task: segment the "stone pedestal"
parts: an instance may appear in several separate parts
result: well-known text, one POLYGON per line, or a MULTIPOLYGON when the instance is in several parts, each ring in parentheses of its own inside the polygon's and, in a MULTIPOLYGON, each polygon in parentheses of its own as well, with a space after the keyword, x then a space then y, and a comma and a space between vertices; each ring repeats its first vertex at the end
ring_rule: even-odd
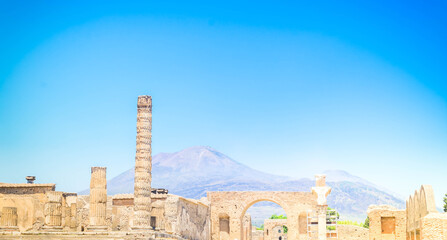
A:
POLYGON ((17 208, 13 207, 3 207, 2 210, 2 215, 0 219, 0 231, 18 231, 18 219, 17 208))
POLYGON ((51 191, 46 193, 47 199, 47 203, 46 203, 44 208, 45 222, 43 229, 49 231, 58 231, 62 230, 62 201, 63 193, 61 192, 51 191))
POLYGON ((151 144, 152 100, 150 96, 138 96, 137 128, 136 148, 135 167, 134 198, 134 216, 132 230, 146 231, 151 229, 150 223, 151 215, 151 144))
POLYGON ((87 231, 107 231, 106 214, 107 194, 106 167, 92 167, 91 170, 90 195, 90 204, 89 221, 91 223, 87 227, 87 231))
POLYGON ((325 206, 319 206, 319 209, 317 210, 318 218, 318 239, 321 240, 326 240, 327 238, 327 226, 326 222, 327 210, 327 205, 325 206))
POLYGON ((331 191, 330 187, 326 186, 325 181, 325 175, 316 175, 316 187, 312 187, 312 193, 317 196, 317 204, 318 226, 318 239, 321 240, 326 240, 327 238, 327 226, 326 222, 327 210, 328 205, 327 204, 327 197, 331 191))

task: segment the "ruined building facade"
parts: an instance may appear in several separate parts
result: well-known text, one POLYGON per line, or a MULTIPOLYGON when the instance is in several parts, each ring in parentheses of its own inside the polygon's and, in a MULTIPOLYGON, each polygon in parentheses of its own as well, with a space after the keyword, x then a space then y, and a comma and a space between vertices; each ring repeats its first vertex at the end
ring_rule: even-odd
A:
POLYGON ((327 198, 332 189, 326 185, 325 175, 317 175, 315 187, 306 192, 230 192, 208 192, 206 197, 199 200, 189 199, 174 195, 163 189, 155 189, 151 187, 152 100, 150 96, 139 96, 138 101, 134 194, 120 194, 112 196, 107 194, 107 169, 103 167, 91 167, 90 195, 80 195, 73 193, 56 191, 55 184, 34 184, 35 177, 29 176, 26 184, 12 184, 0 183, 0 239, 6 240, 11 239, 92 239, 154 239, 239 240, 262 239, 302 240, 315 239, 321 240, 332 239, 359 240, 401 239, 416 240, 422 239, 447 240, 447 216, 436 211, 431 187, 425 185, 408 200, 406 210, 400 210, 384 206, 372 206, 368 211, 371 223, 370 230, 356 226, 338 226, 334 229, 327 217, 327 198), (265 232, 252 228, 250 216, 246 212, 249 207, 260 201, 270 201, 278 204, 286 211, 287 219, 267 221, 265 232), (283 225, 288 229, 287 234, 281 231, 283 225))
POLYGON ((134 194, 123 194, 112 196, 107 195, 106 167, 91 167, 90 195, 84 195, 56 191, 55 184, 34 184, 35 177, 27 177, 28 184, 12 184, 0 183, 0 239, 102 239, 154 239, 158 238, 183 239, 209 239, 210 233, 210 213, 209 204, 206 199, 200 200, 189 199, 170 194, 165 190, 151 189, 151 144, 152 100, 150 96, 139 96, 138 101, 135 171, 134 194))

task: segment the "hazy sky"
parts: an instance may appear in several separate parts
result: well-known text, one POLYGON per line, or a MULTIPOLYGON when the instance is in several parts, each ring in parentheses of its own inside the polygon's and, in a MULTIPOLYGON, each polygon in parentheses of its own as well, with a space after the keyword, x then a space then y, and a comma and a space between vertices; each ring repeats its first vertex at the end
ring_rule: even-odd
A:
POLYGON ((196 145, 210 146, 255 169, 299 178, 308 177, 328 169, 341 169, 388 188, 406 197, 423 184, 433 184, 438 206, 447 190, 447 5, 444 1, 393 1, 348 2, 282 1, 244 3, 239 1, 219 3, 201 2, 154 2, 70 1, 39 2, 33 1, 0 1, 0 182, 24 182, 25 175, 37 175, 37 182, 55 182, 59 190, 75 192, 89 187, 90 166, 107 166, 109 179, 134 165, 136 125, 136 101, 138 95, 148 94, 153 96, 153 153, 172 152, 196 145))

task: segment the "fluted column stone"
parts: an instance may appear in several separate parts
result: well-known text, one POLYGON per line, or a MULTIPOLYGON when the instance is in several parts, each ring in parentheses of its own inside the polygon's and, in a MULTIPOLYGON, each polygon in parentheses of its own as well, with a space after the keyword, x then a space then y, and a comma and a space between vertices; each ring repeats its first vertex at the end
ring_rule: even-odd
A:
POLYGON ((86 230, 93 231, 103 231, 107 230, 106 216, 107 192, 106 167, 92 167, 91 170, 90 195, 90 200, 89 225, 86 230))
POLYGON ((62 204, 63 192, 50 191, 46 192, 47 202, 46 202, 44 207, 45 223, 44 229, 51 230, 62 230, 62 204))
POLYGON ((75 231, 77 227, 77 194, 75 193, 65 193, 64 195, 65 199, 65 203, 64 210, 65 215, 64 219, 65 219, 64 229, 68 230, 69 231, 75 231))
POLYGON ((18 219, 17 208, 15 207, 3 207, 2 210, 2 212, 0 220, 0 231, 9 231, 18 230, 18 219))
POLYGON ((137 113, 137 129, 136 146, 135 169, 134 196, 134 211, 135 211, 132 228, 135 230, 147 230, 151 228, 150 224, 151 212, 151 160, 152 162, 151 154, 152 152, 151 147, 152 113, 152 101, 151 96, 138 96, 137 113))

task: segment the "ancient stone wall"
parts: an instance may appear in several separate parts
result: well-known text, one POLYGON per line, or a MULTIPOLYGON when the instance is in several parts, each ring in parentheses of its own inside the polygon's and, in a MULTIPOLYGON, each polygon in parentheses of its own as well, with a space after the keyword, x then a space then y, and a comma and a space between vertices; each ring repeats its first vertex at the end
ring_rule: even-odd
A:
POLYGON ((18 219, 17 208, 15 207, 3 207, 1 210, 0 225, 0 229, 16 229, 16 227, 18 231, 18 219))
POLYGON ((0 194, 0 212, 2 207, 15 207, 17 210, 17 225, 20 231, 40 231, 45 230, 58 231, 62 230, 71 231, 75 231, 77 226, 76 205, 77 194, 73 193, 66 193, 53 191, 49 191, 44 194, 43 193, 29 194, 0 194))
POLYGON ((48 191, 54 191, 55 189, 55 184, 18 184, 0 183, 0 194, 31 194, 44 193, 48 191))
POLYGON ((229 239, 242 239, 242 219, 248 208, 257 202, 264 201, 270 201, 279 205, 283 208, 287 215, 288 237, 289 240, 296 240, 300 238, 299 231, 300 216, 305 215, 308 210, 315 210, 317 206, 316 196, 309 192, 267 192, 245 191, 237 192, 207 192, 207 198, 210 203, 211 217, 211 230, 212 240, 229 239), (222 228, 227 226, 228 222, 228 238, 222 228))
POLYGON ((46 228, 53 231, 58 230, 62 230, 63 226, 62 225, 63 201, 63 192, 51 191, 46 193, 47 199, 44 209, 45 221, 45 228, 46 228))
POLYGON ((369 238, 369 229, 358 226, 352 225, 337 225, 338 239, 343 240, 368 240, 369 238))
POLYGON ((251 215, 247 213, 246 213, 243 219, 243 236, 242 240, 251 240, 252 238, 252 226, 251 215))
POLYGON ((420 239, 429 240, 447 240, 447 214, 443 213, 429 213, 429 214, 423 217, 421 230, 420 239))
POLYGON ((386 205, 371 205, 368 209, 367 213, 370 221, 369 236, 369 240, 406 240, 406 215, 405 210, 399 210, 394 207, 386 205))
POLYGON ((46 201, 46 197, 45 194, 37 193, 39 194, 0 194, 0 212, 5 207, 15 207, 17 210, 17 225, 20 231, 27 231, 40 229, 44 223, 44 205, 46 201))
POLYGON ((166 218, 165 214, 166 200, 169 195, 167 194, 156 194, 152 193, 152 200, 151 221, 151 227, 156 230, 163 230, 163 232, 166 228, 166 218))
POLYGON ((252 240, 264 240, 264 232, 263 230, 259 230, 253 229, 252 232, 252 240))
POLYGON ((3 240, 187 240, 187 239, 165 233, 161 232, 153 232, 150 231, 146 232, 29 232, 25 233, 15 232, 0 232, 0 239, 3 240))
MULTIPOLYGON (((417 240, 422 239, 421 232, 423 232, 423 218, 431 213, 439 213, 436 209, 433 188, 429 185, 422 185, 420 189, 415 191, 415 193, 411 196, 410 196, 406 202, 406 219, 407 217, 406 228, 407 236, 408 238, 417 240)), ((428 222, 433 222, 435 218, 432 217, 441 215, 433 215, 428 222)), ((442 221, 440 219, 438 224, 442 225, 442 221)), ((428 233, 428 229, 425 229, 426 236, 428 233)), ((436 235, 436 233, 430 233, 436 235)), ((432 229, 437 229, 435 228, 429 228, 432 229)))
POLYGON ((264 239, 267 240, 273 240, 275 236, 275 239, 278 239, 277 234, 274 234, 273 229, 276 227, 281 226, 279 227, 286 226, 287 226, 287 219, 265 219, 264 222, 264 239))
MULTIPOLYGON (((88 229, 90 225, 90 195, 78 195, 76 201, 77 209, 76 213, 77 219, 76 217, 77 224, 76 231, 80 232, 89 231, 88 229)), ((112 217, 113 219, 112 213, 113 209, 112 202, 112 196, 107 196, 106 211, 106 218, 105 222, 108 231, 112 231, 112 217)))
POLYGON ((168 233, 183 237, 184 238, 199 240, 207 240, 210 236, 210 210, 207 202, 183 198, 175 195, 168 194, 165 205, 165 231, 168 233))

